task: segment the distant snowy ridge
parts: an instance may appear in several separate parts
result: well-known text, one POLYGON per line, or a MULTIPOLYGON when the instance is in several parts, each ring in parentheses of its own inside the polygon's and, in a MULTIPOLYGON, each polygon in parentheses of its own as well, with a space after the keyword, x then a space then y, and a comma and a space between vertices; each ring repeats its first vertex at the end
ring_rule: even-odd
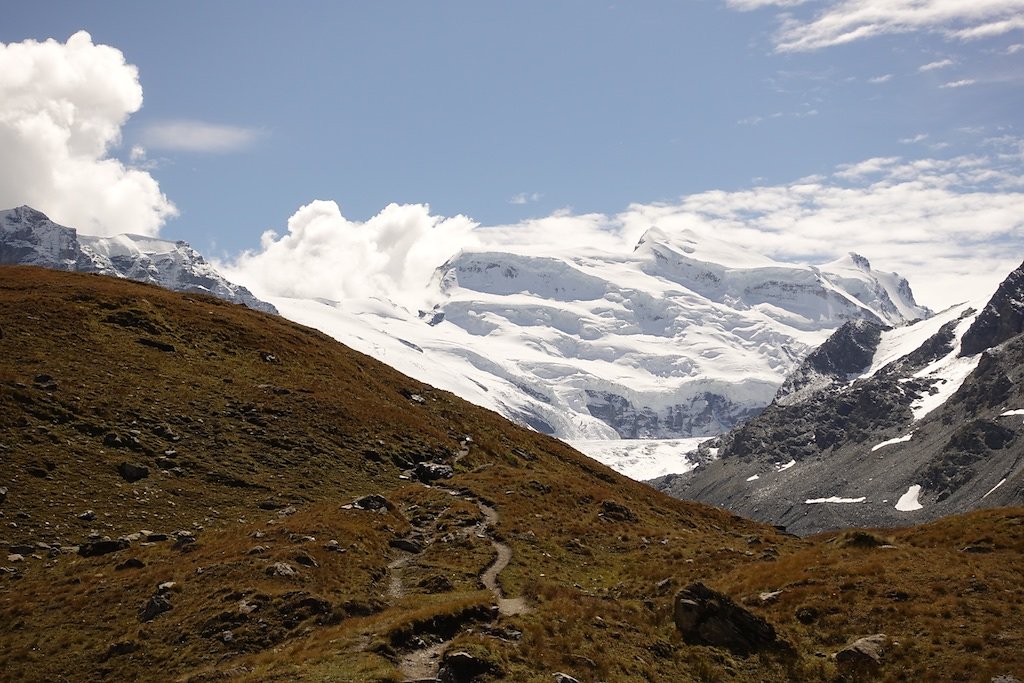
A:
POLYGON ((637 475, 689 469, 693 465, 667 445, 655 447, 648 440, 715 436, 756 415, 774 396, 788 373, 845 321, 862 320, 888 326, 930 316, 928 309, 918 306, 902 277, 873 271, 866 259, 855 255, 817 267, 777 262, 737 246, 687 231, 670 233, 651 227, 632 251, 610 252, 582 245, 578 253, 540 253, 524 247, 524 253, 465 250, 438 266, 425 294, 429 310, 411 312, 385 299, 350 299, 338 302, 272 298, 284 316, 318 328, 416 378, 449 390, 521 423, 572 442, 613 467, 637 475), (601 440, 616 440, 616 446, 601 447, 601 440), (636 453, 628 452, 635 439, 636 453))
POLYGON ((40 212, 26 206, 0 212, 0 264, 32 265, 61 270, 96 273, 154 284, 177 291, 204 293, 270 313, 278 313, 273 306, 258 299, 246 288, 226 280, 196 251, 183 241, 174 242, 138 235, 123 234, 111 237, 80 236, 75 229, 56 224, 40 212))

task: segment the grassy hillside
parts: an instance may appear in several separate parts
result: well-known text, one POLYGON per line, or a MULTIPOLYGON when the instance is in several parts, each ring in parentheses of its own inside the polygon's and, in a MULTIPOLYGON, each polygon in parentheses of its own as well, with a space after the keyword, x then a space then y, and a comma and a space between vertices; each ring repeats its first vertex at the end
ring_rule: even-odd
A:
POLYGON ((979 680, 1024 671, 1024 626, 1020 617, 1024 510, 991 511, 905 531, 799 539, 712 508, 669 498, 615 473, 555 440, 515 427, 498 416, 404 376, 307 328, 224 302, 102 277, 0 267, 0 463, 0 543, 0 679, 13 681, 102 680, 402 681, 413 672, 428 672, 440 651, 466 651, 482 668, 481 680, 551 681, 558 670, 584 681, 835 680, 836 667, 828 655, 855 638, 883 631, 893 640, 878 675, 881 680, 979 680), (724 592, 773 624, 794 651, 745 657, 683 642, 672 621, 673 594, 695 579, 724 592), (451 465, 455 475, 426 486, 409 473, 417 462, 451 465), (509 558, 492 591, 484 571, 504 552, 509 558), (368 493, 384 497, 379 510, 350 505, 368 493))

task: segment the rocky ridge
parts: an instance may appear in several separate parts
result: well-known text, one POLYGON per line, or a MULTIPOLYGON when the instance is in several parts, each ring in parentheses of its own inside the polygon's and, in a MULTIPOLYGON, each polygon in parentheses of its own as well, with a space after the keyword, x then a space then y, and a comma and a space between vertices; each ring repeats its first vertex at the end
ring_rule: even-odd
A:
POLYGON ((44 214, 26 205, 0 212, 0 265, 31 265, 59 270, 100 274, 154 284, 175 291, 205 293, 264 312, 277 313, 272 305, 258 299, 247 289, 226 280, 198 252, 182 241, 175 242, 138 235, 123 234, 111 237, 82 236, 76 229, 55 224, 44 214))
POLYGON ((919 522, 984 507, 1024 503, 1024 444, 1018 415, 1024 414, 1024 341, 1020 302, 1024 294, 1024 265, 1010 274, 987 305, 954 307, 932 320, 904 328, 884 328, 872 323, 847 323, 811 355, 787 380, 773 403, 758 417, 702 447, 701 466, 687 474, 655 480, 654 486, 677 496, 715 504, 802 533, 852 526, 888 526, 919 522))

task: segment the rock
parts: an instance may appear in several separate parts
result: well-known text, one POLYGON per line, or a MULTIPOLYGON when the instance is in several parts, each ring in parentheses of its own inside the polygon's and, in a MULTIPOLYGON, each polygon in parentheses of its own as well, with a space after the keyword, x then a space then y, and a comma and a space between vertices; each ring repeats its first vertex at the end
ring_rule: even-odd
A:
POLYGON ((123 539, 112 540, 110 539, 99 539, 90 541, 83 543, 79 546, 78 554, 83 557, 90 557, 103 555, 129 548, 130 544, 127 540, 123 539))
POLYGON ((96 517, 96 513, 91 509, 83 512, 78 515, 77 514, 77 518, 84 521, 93 521, 96 517))
POLYGON ((480 676, 493 670, 493 665, 489 662, 464 651, 445 652, 437 678, 443 683, 468 683, 480 676))
POLYGON ((298 571, 288 563, 284 562, 277 562, 272 565, 268 566, 265 571, 269 576, 284 577, 292 577, 298 575, 298 571))
POLYGON ((145 563, 136 558, 129 558, 114 566, 116 571, 121 571, 131 569, 139 569, 145 567, 145 563))
POLYGON ((382 508, 389 507, 388 501, 382 496, 378 494, 368 494, 370 495, 363 496, 353 501, 352 505, 357 508, 365 510, 377 510, 382 508))
POLYGON ((970 328, 963 334, 959 356, 969 356, 979 353, 999 344, 1024 331, 1024 276, 1024 264, 1022 264, 1001 283, 986 306, 976 317, 970 328))
POLYGON ((107 649, 103 659, 105 660, 114 657, 132 653, 138 650, 139 644, 134 641, 126 640, 113 643, 107 649))
POLYGON ((133 483, 149 476, 149 471, 148 467, 136 463, 122 462, 118 467, 119 474, 129 483, 133 483))
POLYGON ((601 511, 598 516, 608 520, 620 522, 636 522, 637 518, 633 512, 627 507, 615 501, 607 500, 601 503, 601 511))
POLYGON ((448 578, 442 575, 434 575, 421 580, 417 585, 428 593, 433 594, 450 592, 454 590, 454 586, 448 578))
POLYGON ((159 615, 172 609, 172 606, 169 599, 165 593, 157 593, 150 597, 146 604, 140 612, 139 616, 139 620, 144 623, 152 620, 159 615))
POLYGON ((299 564, 306 567, 314 568, 319 567, 319 565, 314 558, 307 554, 299 554, 294 557, 294 561, 299 564))
POLYGON ((288 506, 284 508, 277 511, 277 515, 280 517, 285 517, 293 515, 297 512, 297 508, 293 506, 288 506))
POLYGON ((401 538, 396 538, 389 541, 389 546, 410 553, 418 553, 422 552, 423 548, 421 544, 411 539, 401 538))
POLYGON ((556 683, 580 683, 577 679, 567 674, 561 672, 557 672, 552 674, 554 679, 556 683))
POLYGON ((810 624, 817 620, 819 613, 818 609, 812 606, 801 606, 796 610, 795 615, 798 621, 803 624, 810 624))
POLYGON ((12 553, 7 556, 7 561, 13 563, 24 562, 25 558, 22 554, 16 553, 12 553))
POLYGON ((323 549, 329 552, 344 553, 346 552, 346 549, 342 547, 338 541, 333 539, 324 544, 323 549))
POLYGON ((993 552, 993 547, 988 545, 974 544, 963 547, 960 552, 976 554, 984 554, 993 552))
POLYGON ((834 654, 836 665, 842 675, 862 676, 874 673, 881 666, 885 648, 888 643, 888 637, 884 634, 874 634, 857 640, 834 654))
POLYGON ((788 649, 787 644, 778 638, 771 624, 738 605, 727 596, 712 590, 697 581, 679 592, 675 598, 674 621, 685 642, 724 648, 742 656, 768 649, 788 649))
POLYGON ((177 349, 172 344, 149 338, 141 337, 136 340, 139 344, 164 352, 173 352, 177 349))
POLYGON ((451 466, 443 464, 428 462, 421 462, 416 465, 414 473, 415 477, 423 482, 429 482, 441 479, 448 479, 454 476, 454 470, 451 466))
POLYGON ((145 535, 147 542, 161 542, 166 541, 170 538, 167 534, 161 533, 152 533, 152 532, 145 535))
POLYGON ((0 504, 1 504, 6 501, 5 500, 8 492, 8 488, 6 487, 0 487, 0 504))
POLYGON ((263 545, 256 545, 249 549, 246 553, 248 555, 257 555, 265 553, 269 549, 263 545))

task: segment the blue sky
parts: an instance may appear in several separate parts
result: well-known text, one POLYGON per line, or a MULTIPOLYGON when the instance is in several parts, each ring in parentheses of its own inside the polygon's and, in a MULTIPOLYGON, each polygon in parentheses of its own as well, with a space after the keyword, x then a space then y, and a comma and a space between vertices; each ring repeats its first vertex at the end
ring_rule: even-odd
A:
MULTIPOLYGON (((127 189, 85 218, 75 214, 88 183, 49 199, 35 182, 27 200, 19 179, 0 175, 0 203, 31 203, 85 232, 132 230, 183 240, 228 262, 243 249, 266 249, 265 229, 287 237, 289 218, 316 199, 337 203, 339 230, 361 229, 390 204, 430 206, 411 219, 427 240, 442 217, 468 216, 477 227, 535 225, 553 217, 583 216, 632 240, 638 227, 626 219, 669 207, 688 216, 699 213, 711 229, 740 228, 735 236, 786 258, 829 259, 852 247, 916 280, 935 267, 959 272, 970 287, 986 288, 991 279, 970 271, 1003 269, 1024 257, 1021 193, 1024 108, 1024 2, 1020 0, 832 0, 703 0, 642 2, 245 2, 8 2, 0 28, 0 44, 52 39, 62 44, 82 29, 136 67, 143 105, 134 107, 123 83, 111 88, 121 105, 102 108, 115 130, 93 161, 117 160, 139 187, 140 204, 117 215, 136 217, 137 230, 111 213, 126 202, 127 189), (884 233, 861 238, 857 221, 831 222, 846 191, 859 193, 847 211, 886 213, 916 201, 921 209, 905 216, 908 238, 889 248, 886 239, 903 224, 887 219, 884 233), (994 207, 1000 210, 960 252, 940 245, 964 241, 970 214, 994 207), (946 200, 960 222, 926 238, 918 235, 946 200), (804 185, 817 187, 802 221, 778 210, 779 200, 805 212, 804 185), (927 173, 940 202, 915 189, 915 173, 927 173), (907 244, 924 245, 917 260, 906 257, 907 244)), ((127 67, 109 64, 90 72, 97 80, 127 67)), ((8 126, 31 115, 27 106, 6 115, 8 126)), ((43 156, 27 166, 59 163, 64 157, 43 156)), ((8 156, 37 148, 20 139, 8 156)), ((953 294, 944 290, 925 303, 942 304, 953 294)))

